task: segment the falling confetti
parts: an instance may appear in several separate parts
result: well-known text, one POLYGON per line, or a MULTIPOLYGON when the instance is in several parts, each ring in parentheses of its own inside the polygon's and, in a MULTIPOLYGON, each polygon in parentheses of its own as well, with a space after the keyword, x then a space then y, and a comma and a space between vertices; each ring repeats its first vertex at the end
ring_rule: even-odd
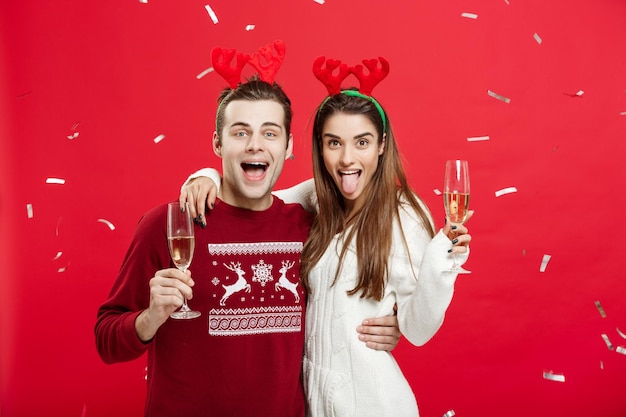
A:
POLYGON ((504 102, 508 104, 509 103, 512 101, 508 98, 498 94, 490 90, 488 90, 488 95, 499 100, 504 102))
POLYGON ((576 94, 576 96, 580 96, 579 97, 583 95, 584 93, 584 91, 583 90, 579 90, 576 94))
POLYGON ((625 335, 622 331, 621 332, 619 328, 616 328, 617 333, 623 338, 626 339, 626 333, 625 335))
POLYGON ((545 272, 547 265, 551 258, 551 255, 545 254, 544 253, 540 267, 540 272, 545 272))
POLYGON ((247 31, 251 31, 255 29, 255 25, 247 25, 245 29, 247 31))
POLYGON ((68 136, 67 134, 67 139, 72 140, 78 137, 79 135, 79 133, 77 129, 79 124, 79 121, 72 126, 72 127, 68 136))
POLYGON ((148 2, 148 0, 139 0, 140 3, 147 4, 148 2))
POLYGON ((543 375, 543 379, 559 382, 565 382, 565 376, 562 374, 556 374, 550 371, 551 372, 545 372, 544 370, 543 375))
POLYGON ((626 112, 621 112, 620 115, 622 116, 626 116, 626 112))
POLYGON ((439 189, 435 189, 433 190, 434 194, 439 196, 443 194, 442 193, 439 189))
POLYGON ((209 5, 207 5, 209 4, 205 5, 205 9, 206 9, 210 17, 214 24, 216 24, 219 22, 217 17, 215 13, 209 5))
POLYGON ((99 219, 96 221, 106 224, 110 229, 111 230, 115 230, 115 226, 109 221, 105 219, 99 219))
POLYGON ((165 138, 165 135, 161 134, 159 135, 153 139, 154 143, 159 143, 161 141, 165 138))
POLYGON ((499 190, 495 192, 495 196, 498 197, 508 194, 517 192, 518 190, 517 191, 516 187, 508 187, 499 190))
POLYGON ((63 253, 62 251, 58 251, 56 255, 53 259, 53 260, 57 260, 61 257, 63 253))
POLYGON ((206 75, 214 71, 214 68, 212 67, 210 67, 200 73, 195 77, 198 79, 200 79, 206 75))
POLYGON ((602 318, 606 318, 606 314, 600 302, 601 301, 595 301, 596 308, 597 308, 602 318))
POLYGON ((316 3, 321 4, 323 5, 325 2, 325 0, 314 0, 316 3))
POLYGON ((29 219, 34 217, 33 207, 30 203, 26 205, 27 212, 27 216, 29 219))
POLYGON ((467 13, 465 12, 460 15, 463 17, 473 19, 477 19, 478 15, 473 13, 467 13))
POLYGON ((488 136, 480 136, 476 137, 468 137, 467 140, 468 142, 485 141, 490 140, 490 137, 488 136))
POLYGON ((49 184, 65 184, 65 179, 50 177, 46 179, 46 183, 49 184))
POLYGON ((534 38, 538 44, 542 44, 542 40, 540 36, 536 33, 533 36, 534 38))
POLYGON ((450 410, 446 412, 442 417, 451 417, 455 416, 455 414, 454 410, 450 410))
POLYGON ((601 335, 606 345, 609 350, 613 350, 614 349, 612 343, 611 344, 610 340, 606 334, 603 334, 601 335))
POLYGON ((618 346, 616 350, 616 352, 621 354, 626 355, 626 348, 622 346, 618 346))

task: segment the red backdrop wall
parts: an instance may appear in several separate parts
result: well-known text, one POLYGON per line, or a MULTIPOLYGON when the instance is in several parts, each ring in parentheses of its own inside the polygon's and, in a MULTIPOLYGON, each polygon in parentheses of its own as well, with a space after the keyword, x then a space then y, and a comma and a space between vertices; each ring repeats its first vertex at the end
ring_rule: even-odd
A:
POLYGON ((97 308, 106 297, 140 215, 154 205, 176 197, 179 185, 193 169, 219 163, 210 150, 217 94, 226 84, 214 73, 203 74, 210 66, 209 48, 218 45, 250 52, 278 38, 287 42, 287 56, 278 78, 294 102, 295 161, 289 161, 277 186, 288 186, 311 175, 308 121, 325 90, 310 74, 312 60, 321 53, 354 65, 359 59, 386 56, 391 63, 391 74, 374 92, 389 112, 406 159, 410 179, 441 223, 444 216, 440 197, 433 190, 441 188, 444 159, 462 158, 470 160, 473 194, 471 275, 460 277, 444 326, 432 341, 420 349, 403 342, 394 352, 414 389, 423 417, 439 417, 452 410, 459 416, 626 416, 625 384, 626 368, 626 263, 624 259, 626 92, 626 3, 622 0, 472 0, 424 1, 288 0, 227 2, 223 0, 1 1, 0 6, 0 163, 1 278, 0 413, 4 416, 141 416, 145 394, 145 358, 124 364, 104 365, 95 352, 93 330, 97 308), (213 22, 204 5, 214 9, 219 23, 213 22), (495 192, 511 187, 518 191, 497 196, 495 192), (551 256, 543 272, 539 269, 546 254, 551 256), (46 183, 49 178, 64 179, 64 184, 46 183))

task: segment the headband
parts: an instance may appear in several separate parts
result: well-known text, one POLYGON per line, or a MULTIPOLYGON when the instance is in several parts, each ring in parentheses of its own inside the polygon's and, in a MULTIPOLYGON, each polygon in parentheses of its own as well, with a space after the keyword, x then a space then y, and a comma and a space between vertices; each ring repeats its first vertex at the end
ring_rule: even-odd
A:
POLYGON ((358 65, 350 67, 338 60, 330 59, 320 56, 313 62, 313 72, 316 78, 325 85, 329 94, 320 107, 321 108, 330 97, 337 94, 344 94, 350 96, 363 98, 372 102, 377 109, 381 117, 383 125, 383 131, 386 131, 387 125, 387 119, 384 111, 378 102, 371 94, 374 87, 388 75, 389 71, 389 63, 385 58, 371 59, 362 61, 365 66, 369 70, 367 75, 364 72, 363 65, 358 65), (359 81, 360 86, 358 91, 352 90, 341 90, 341 82, 352 73, 359 81), (336 69, 338 74, 333 75, 336 69), (380 61, 380 68, 378 64, 380 61))
MULTIPOLYGON (((218 73, 228 84, 231 89, 236 89, 241 83, 241 76, 244 66, 249 63, 257 70, 260 80, 272 84, 277 73, 284 60, 286 46, 282 40, 275 40, 273 44, 262 46, 251 56, 237 51, 233 49, 228 49, 220 47, 214 47, 211 51, 211 57, 214 71, 218 73), (233 58, 236 58, 236 62, 232 66, 233 58), (272 48, 276 51, 275 55, 272 48), (264 59, 265 63, 260 59, 264 59)), ((218 105, 216 117, 216 128, 217 126, 217 119, 223 100, 218 105)))

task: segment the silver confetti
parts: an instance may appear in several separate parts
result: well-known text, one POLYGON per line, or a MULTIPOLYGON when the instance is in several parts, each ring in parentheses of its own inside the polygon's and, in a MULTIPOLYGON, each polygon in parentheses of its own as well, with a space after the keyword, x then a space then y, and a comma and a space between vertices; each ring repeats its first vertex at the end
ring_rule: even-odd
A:
POLYGON ((454 410, 450 410, 446 412, 442 417, 451 417, 455 416, 455 414, 454 410))
POLYGON ((478 15, 473 13, 467 13, 465 12, 460 15, 463 17, 473 19, 477 19, 478 15))
POLYGON ((209 4, 205 5, 205 9, 206 9, 210 17, 214 24, 216 24, 219 22, 217 17, 215 13, 209 5, 207 5, 209 4))
POLYGON ((99 219, 96 221, 106 224, 110 229, 111 230, 115 230, 115 226, 109 221, 105 219, 99 219))
POLYGON ((508 104, 509 103, 512 101, 508 98, 498 94, 490 90, 488 90, 488 95, 492 97, 502 101, 508 104))
POLYGON ((614 349, 612 343, 611 344, 610 340, 606 334, 603 334, 601 335, 609 350, 613 350, 614 349))
POLYGON ((46 183, 49 184, 65 184, 65 179, 50 177, 46 179, 46 183))
POLYGON ((545 372, 544 370, 543 375, 543 379, 559 382, 565 382, 565 376, 562 374, 556 374, 550 371, 551 372, 545 372))
POLYGON ((27 216, 29 219, 34 217, 33 207, 30 203, 26 205, 27 212, 27 216))
POLYGON ((153 139, 154 143, 159 143, 161 141, 165 138, 165 135, 161 134, 159 135, 153 139))
POLYGON ((251 31, 255 29, 255 25, 247 25, 245 29, 247 31, 251 31))
POLYGON ((321 4, 323 5, 325 2, 325 0, 314 0, 316 3, 321 4))
POLYGON ((443 194, 442 193, 439 189, 434 189, 433 191, 435 195, 439 196, 443 194))
POLYGON ((542 44, 542 40, 540 36, 536 33, 533 36, 534 38, 538 44, 542 44))
POLYGON ((621 112, 620 115, 622 116, 626 116, 626 110, 625 112, 621 112))
POLYGON ((56 255, 53 259, 53 260, 57 260, 61 257, 63 253, 62 251, 58 251, 56 255))
POLYGON ((547 265, 551 258, 551 255, 545 254, 544 253, 540 267, 540 272, 545 272, 547 265))
POLYGON ((599 301, 595 301, 596 308, 597 308, 602 318, 606 318, 606 314, 600 302, 599 301))
POLYGON ((508 187, 499 190, 495 192, 495 196, 498 197, 499 197, 506 194, 514 193, 518 191, 516 188, 517 187, 508 187))
POLYGON ((198 79, 200 79, 209 73, 213 72, 214 70, 214 68, 212 67, 210 67, 200 73, 195 77, 198 79))
POLYGON ((467 140, 469 142, 481 141, 485 141, 490 140, 490 137, 488 136, 479 136, 477 137, 468 137, 467 140))
POLYGON ((621 354, 626 355, 626 348, 622 346, 618 346, 616 350, 616 352, 621 354))
POLYGON ((620 329, 616 327, 616 330, 619 335, 623 338, 626 339, 626 334, 625 334, 621 331, 620 330, 620 329))

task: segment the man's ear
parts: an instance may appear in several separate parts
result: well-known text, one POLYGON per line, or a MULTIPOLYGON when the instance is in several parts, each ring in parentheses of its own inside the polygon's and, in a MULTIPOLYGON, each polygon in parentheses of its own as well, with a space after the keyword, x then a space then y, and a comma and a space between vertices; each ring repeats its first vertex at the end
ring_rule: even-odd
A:
POLYGON ((220 140, 218 136, 216 131, 214 131, 212 141, 212 145, 214 153, 220 158, 222 157, 221 152, 221 147, 220 140))
POLYGON ((290 133, 287 144, 286 152, 285 156, 285 160, 286 160, 292 157, 293 147, 293 135, 290 133))

